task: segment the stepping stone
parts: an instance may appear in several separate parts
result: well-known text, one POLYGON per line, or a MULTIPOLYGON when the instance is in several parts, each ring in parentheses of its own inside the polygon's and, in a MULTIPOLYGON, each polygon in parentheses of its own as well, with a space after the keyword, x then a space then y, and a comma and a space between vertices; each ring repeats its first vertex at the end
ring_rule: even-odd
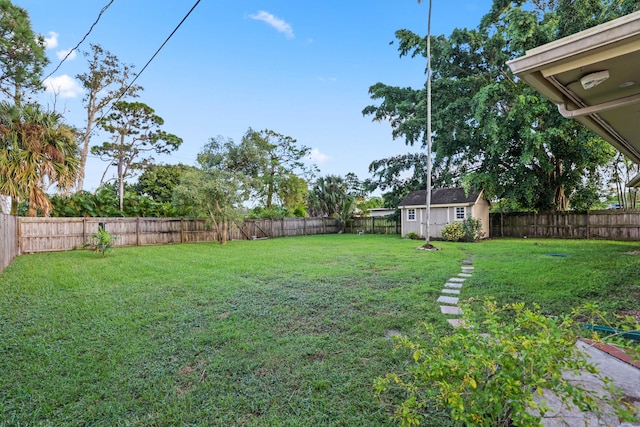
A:
POLYGON ((458 276, 468 278, 468 277, 472 277, 472 274, 470 273, 459 273, 458 276))
POLYGON ((447 319, 447 322, 453 326, 454 328, 458 328, 459 327, 464 326, 464 320, 462 319, 447 319))
POLYGON ((464 271, 465 270, 474 270, 474 267, 472 266, 465 266, 467 265, 463 266, 460 268, 464 271))
POLYGON ((470 259, 464 259, 466 260, 462 260, 462 264, 465 265, 470 265, 472 264, 472 260, 470 259))
POLYGON ((458 289, 446 289, 446 288, 441 291, 441 292, 445 294, 460 294, 461 291, 458 289))
POLYGON ((462 310, 458 307, 450 306, 440 306, 441 312, 443 314, 461 315, 463 314, 462 310))
POLYGON ((457 305, 459 300, 459 298, 457 297, 443 296, 439 296, 441 297, 438 297, 437 302, 443 303, 446 304, 457 305))
POLYGON ((452 283, 448 282, 443 285, 448 288, 461 289, 463 285, 461 284, 463 283, 452 283))
POLYGON ((458 283, 462 283, 466 280, 465 278, 455 277, 449 279, 449 282, 458 283))

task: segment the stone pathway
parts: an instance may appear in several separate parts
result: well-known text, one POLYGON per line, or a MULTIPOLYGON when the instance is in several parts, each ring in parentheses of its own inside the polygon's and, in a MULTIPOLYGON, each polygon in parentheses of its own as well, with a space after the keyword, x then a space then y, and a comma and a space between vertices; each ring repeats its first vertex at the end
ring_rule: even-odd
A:
MULTIPOLYGON (((473 270, 472 259, 469 258, 462 261, 461 273, 459 273, 457 277, 450 278, 445 284, 437 301, 442 304, 440 307, 442 314, 450 316, 462 316, 462 311, 458 306, 460 292, 466 279, 472 276, 473 270)), ((450 317, 446 320, 454 327, 459 327, 462 323, 462 319, 459 317, 450 317)))

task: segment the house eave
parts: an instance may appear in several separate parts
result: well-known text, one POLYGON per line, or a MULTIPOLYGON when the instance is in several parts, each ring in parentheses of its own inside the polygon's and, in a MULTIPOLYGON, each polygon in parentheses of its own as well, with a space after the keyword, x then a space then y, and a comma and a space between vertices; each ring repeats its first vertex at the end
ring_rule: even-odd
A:
MULTIPOLYGON (((460 207, 468 207, 472 206, 477 203, 473 202, 463 202, 465 203, 445 204, 440 204, 436 205, 432 204, 430 208, 437 208, 460 207)), ((399 209, 405 209, 409 208, 414 209, 426 209, 426 204, 424 205, 408 205, 398 206, 399 209)))

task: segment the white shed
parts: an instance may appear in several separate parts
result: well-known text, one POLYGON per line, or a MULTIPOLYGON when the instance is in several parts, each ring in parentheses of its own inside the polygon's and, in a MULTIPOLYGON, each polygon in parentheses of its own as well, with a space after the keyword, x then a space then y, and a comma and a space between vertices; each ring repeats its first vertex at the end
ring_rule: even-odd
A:
MULTIPOLYGON (((445 225, 457 221, 461 221, 469 217, 480 220, 485 237, 489 237, 489 217, 490 203, 484 196, 484 191, 473 191, 468 193, 462 188, 442 188, 431 190, 430 234, 432 238, 442 238, 441 231, 445 225)), ((426 190, 418 190, 410 193, 402 200, 399 206, 401 217, 401 233, 404 236, 412 231, 425 238, 426 203, 426 190)))

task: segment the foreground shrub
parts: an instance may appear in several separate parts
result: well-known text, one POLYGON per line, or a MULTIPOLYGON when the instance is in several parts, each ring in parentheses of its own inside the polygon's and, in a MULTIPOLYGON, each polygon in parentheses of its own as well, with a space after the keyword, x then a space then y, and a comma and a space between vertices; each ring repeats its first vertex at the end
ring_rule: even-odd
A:
MULTIPOLYGON (((394 416, 405 426, 420 424, 426 409, 437 405, 447 410, 452 420, 463 425, 488 426, 538 426, 549 408, 542 396, 544 390, 553 391, 566 406, 570 402, 581 410, 599 413, 603 401, 612 405, 621 419, 629 421, 636 420, 630 406, 618 401, 612 387, 600 376, 608 394, 604 396, 565 380, 563 372, 586 372, 597 374, 599 370, 587 361, 585 354, 575 345, 580 330, 574 319, 584 314, 575 310, 571 316, 556 319, 542 315, 537 307, 530 309, 521 304, 511 304, 500 307, 493 301, 486 300, 476 315, 469 306, 465 307, 464 326, 447 336, 439 337, 429 325, 425 325, 426 336, 417 338, 398 338, 398 347, 409 350, 414 361, 406 374, 390 374, 375 381, 375 389, 379 396, 395 396, 402 392, 407 399, 398 405, 394 416)), ((602 339, 595 334, 596 341, 602 339)))

